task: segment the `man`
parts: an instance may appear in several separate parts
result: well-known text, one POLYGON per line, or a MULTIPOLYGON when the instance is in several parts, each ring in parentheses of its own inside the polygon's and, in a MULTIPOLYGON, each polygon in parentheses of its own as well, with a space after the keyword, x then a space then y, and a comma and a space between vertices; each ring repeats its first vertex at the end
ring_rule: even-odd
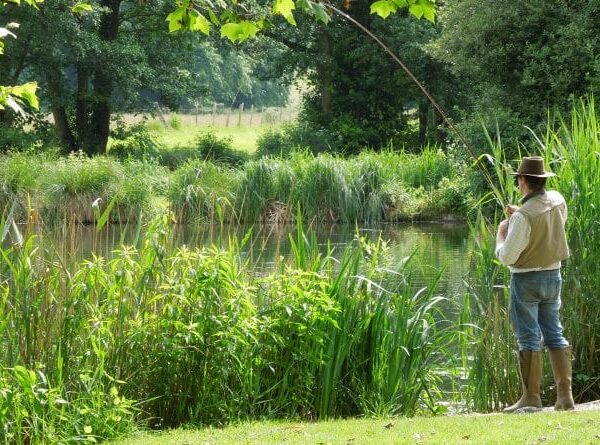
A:
POLYGON ((511 272, 510 293, 510 319, 519 349, 519 367, 523 396, 515 403, 503 411, 510 412, 526 407, 541 408, 540 383, 542 376, 542 342, 548 348, 557 392, 556 410, 569 410, 574 408, 571 386, 572 375, 571 362, 571 347, 563 335, 563 329, 559 319, 561 280, 560 269, 562 260, 567 260, 569 253, 565 231, 567 209, 565 201, 560 192, 544 190, 546 179, 556 175, 544 169, 544 158, 536 156, 523 158, 515 176, 522 198, 521 207, 507 206, 508 218, 500 223, 497 234, 496 255, 502 263, 508 266, 511 272))

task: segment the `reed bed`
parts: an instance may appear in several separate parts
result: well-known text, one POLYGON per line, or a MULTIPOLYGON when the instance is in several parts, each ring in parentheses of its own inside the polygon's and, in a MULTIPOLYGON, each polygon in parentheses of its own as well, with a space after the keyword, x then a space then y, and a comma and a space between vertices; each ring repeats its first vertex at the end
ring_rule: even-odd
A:
POLYGON ((436 280, 420 291, 409 284, 409 260, 383 285, 388 273, 384 243, 356 239, 339 262, 319 250, 314 238, 306 235, 301 225, 292 241, 295 258, 268 275, 254 276, 239 254, 239 243, 232 241, 229 249, 169 247, 170 215, 154 219, 137 245, 121 247, 110 260, 98 256, 71 266, 54 252, 40 245, 36 236, 26 236, 23 244, 1 249, 0 276, 0 410, 0 440, 11 443, 88 442, 126 434, 138 426, 163 427, 187 424, 222 424, 241 419, 274 418, 327 418, 332 416, 389 413, 410 415, 424 410, 436 412, 439 395, 438 368, 450 366, 447 346, 452 334, 440 311, 440 298, 436 296, 436 280))
POLYGON ((247 164, 241 175, 236 208, 241 221, 268 221, 273 219, 274 208, 278 210, 278 219, 292 221, 295 214, 296 205, 300 204, 303 219, 310 221, 330 221, 342 223, 438 219, 451 215, 463 217, 472 209, 473 196, 461 170, 445 154, 438 150, 426 149, 422 154, 413 155, 402 152, 364 153, 355 158, 346 159, 324 154, 314 155, 303 152, 294 153, 288 161, 275 158, 262 158, 247 164))
POLYGON ((155 197, 165 192, 168 177, 165 169, 154 164, 141 161, 129 160, 122 163, 108 157, 98 157, 90 158, 77 154, 60 158, 49 153, 37 155, 33 154, 14 153, 0 157, 0 208, 6 214, 13 208, 12 218, 18 222, 73 223, 92 223, 96 221, 98 213, 102 213, 112 201, 111 221, 136 221, 142 213, 152 213, 155 197))
POLYGON ((112 157, 87 158, 79 154, 61 158, 49 156, 14 154, 0 157, 3 168, 0 174, 0 206, 7 211, 15 205, 14 215, 22 222, 27 218, 27 211, 34 209, 34 216, 48 223, 93 223, 112 201, 114 208, 110 215, 113 222, 136 221, 140 216, 154 213, 157 202, 170 208, 179 222, 255 222, 286 223, 295 221, 297 205, 302 209, 302 218, 307 221, 348 223, 392 221, 433 220, 451 216, 462 218, 472 210, 472 193, 460 166, 439 150, 428 148, 418 155, 388 150, 381 153, 366 152, 354 158, 343 158, 326 154, 313 155, 307 152, 294 152, 289 159, 261 158, 235 167, 200 159, 189 160, 172 172, 143 155, 140 161, 126 157, 120 161, 112 157))

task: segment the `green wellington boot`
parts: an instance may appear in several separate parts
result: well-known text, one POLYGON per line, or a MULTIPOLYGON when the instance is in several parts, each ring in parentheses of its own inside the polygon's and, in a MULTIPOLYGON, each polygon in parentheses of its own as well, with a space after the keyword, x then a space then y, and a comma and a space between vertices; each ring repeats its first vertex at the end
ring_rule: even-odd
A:
POLYGON ((557 400, 555 404, 555 410, 574 410, 574 401, 572 395, 572 389, 571 385, 572 381, 572 373, 571 358, 572 348, 570 347, 549 351, 550 355, 552 369, 556 385, 557 395, 557 400))
POLYGON ((527 407, 542 408, 542 404, 540 396, 540 384, 543 372, 542 361, 542 355, 541 351, 519 351, 519 368, 522 387, 522 396, 516 403, 504 409, 503 412, 508 413, 516 411, 517 409, 527 407))

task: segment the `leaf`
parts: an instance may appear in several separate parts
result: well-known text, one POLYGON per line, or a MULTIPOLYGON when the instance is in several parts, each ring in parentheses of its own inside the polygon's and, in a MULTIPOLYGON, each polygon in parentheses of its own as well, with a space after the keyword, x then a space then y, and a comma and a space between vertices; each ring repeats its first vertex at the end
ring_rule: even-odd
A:
POLYGON ((434 3, 426 0, 423 5, 423 10, 424 10, 423 14, 426 19, 432 23, 435 23, 435 18, 436 12, 434 3))
POLYGON ((208 36, 210 33, 210 23, 208 19, 207 19, 195 9, 191 9, 189 13, 189 19, 190 17, 189 26, 190 31, 199 31, 208 36))
POLYGON ((411 4, 409 7, 409 12, 414 16, 419 19, 423 18, 424 12, 423 7, 419 4, 411 4))
POLYGON ((78 15, 82 15, 86 13, 91 12, 94 10, 93 6, 87 3, 78 3, 71 8, 71 12, 74 14, 78 15))
POLYGON ((435 7, 434 3, 430 0, 413 0, 409 6, 409 12, 414 16, 420 19, 424 17, 429 21, 433 23, 435 20, 435 7))
POLYGON ((296 8, 295 4, 293 0, 275 0, 273 8, 273 13, 282 15, 290 24, 296 26, 296 22, 293 16, 292 11, 296 8))
POLYGON ((174 32, 181 29, 183 26, 183 19, 186 12, 185 7, 179 7, 174 11, 169 14, 165 20, 169 22, 169 32, 174 32))
POLYGON ((314 2, 309 0, 297 0, 297 6, 299 7, 306 13, 322 23, 327 24, 331 21, 331 18, 327 11, 327 8, 323 4, 314 2))
POLYGON ((395 13, 397 10, 397 6, 393 1, 389 0, 379 0, 371 4, 370 11, 371 14, 376 14, 385 19, 392 13, 395 13))
POLYGON ((251 37, 254 37, 258 31, 258 27, 254 23, 247 21, 242 21, 238 23, 227 23, 221 27, 221 37, 227 37, 231 41, 235 43, 236 41, 241 43, 251 37))
POLYGON ((219 26, 220 24, 220 23, 215 13, 210 9, 209 8, 208 12, 210 20, 215 26, 219 26))
POLYGON ((18 86, 10 87, 9 92, 10 95, 17 97, 27 103, 31 107, 37 110, 39 109, 39 103, 38 99, 36 95, 37 86, 37 82, 30 82, 18 86))

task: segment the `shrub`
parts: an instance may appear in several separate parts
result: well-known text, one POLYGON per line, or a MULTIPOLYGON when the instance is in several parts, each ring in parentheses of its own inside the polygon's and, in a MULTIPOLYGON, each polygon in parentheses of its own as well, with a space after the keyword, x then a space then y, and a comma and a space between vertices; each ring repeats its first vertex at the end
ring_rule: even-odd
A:
POLYGON ((141 160, 160 160, 161 156, 161 147, 159 143, 151 134, 147 127, 141 123, 127 127, 121 127, 113 131, 111 135, 114 139, 112 143, 109 147, 108 153, 113 156, 121 160, 131 158, 141 160))
POLYGON ((183 127, 183 123, 181 118, 178 114, 172 113, 169 117, 168 123, 171 128, 175 130, 180 131, 183 127))
POLYGON ((257 157, 272 156, 286 156, 289 150, 289 140, 281 129, 270 129, 259 136, 257 140, 257 146, 256 155, 257 157))
POLYGON ((223 163, 231 165, 240 165, 249 158, 245 153, 232 149, 232 138, 220 138, 213 133, 207 132, 200 135, 196 140, 196 146, 198 149, 198 157, 206 161, 210 161, 223 163))

